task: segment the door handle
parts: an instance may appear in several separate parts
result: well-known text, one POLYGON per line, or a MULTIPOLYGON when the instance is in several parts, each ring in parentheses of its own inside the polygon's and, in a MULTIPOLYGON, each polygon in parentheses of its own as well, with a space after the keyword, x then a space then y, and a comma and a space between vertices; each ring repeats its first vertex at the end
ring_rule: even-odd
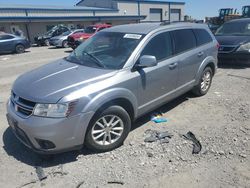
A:
POLYGON ((204 52, 199 52, 198 55, 198 57, 202 57, 204 54, 204 52))
POLYGON ((178 64, 179 63, 173 63, 169 65, 169 69, 172 70, 176 68, 178 64))

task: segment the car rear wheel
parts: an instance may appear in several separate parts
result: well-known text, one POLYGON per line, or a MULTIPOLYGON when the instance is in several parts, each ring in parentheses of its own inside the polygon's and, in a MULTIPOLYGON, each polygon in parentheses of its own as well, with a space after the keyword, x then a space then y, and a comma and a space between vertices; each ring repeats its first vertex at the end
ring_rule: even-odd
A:
POLYGON ((129 133, 131 128, 131 120, 129 115, 126 110, 119 106, 110 106, 94 117, 92 121, 90 122, 86 135, 85 141, 85 145, 90 149, 99 152, 104 152, 112 150, 122 145, 124 141, 129 133))
POLYGON ((64 40, 62 44, 63 49, 64 48, 68 48, 69 46, 68 45, 68 41, 66 40, 64 40))
POLYGON ((200 78, 199 84, 197 86, 196 85, 192 91, 196 96, 202 96, 206 94, 209 90, 211 86, 213 76, 213 72, 211 68, 210 67, 206 67, 203 71, 203 72, 200 78))
POLYGON ((25 49, 24 45, 20 44, 19 44, 18 45, 17 44, 15 49, 16 53, 21 54, 19 53, 24 53, 25 49))

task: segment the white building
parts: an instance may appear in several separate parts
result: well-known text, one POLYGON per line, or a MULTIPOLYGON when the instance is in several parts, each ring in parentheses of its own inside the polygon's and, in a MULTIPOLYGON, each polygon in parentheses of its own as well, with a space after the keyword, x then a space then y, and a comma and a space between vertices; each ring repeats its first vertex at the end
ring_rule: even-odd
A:
POLYGON ((0 31, 8 32, 12 33, 13 28, 22 30, 26 37, 33 41, 34 36, 45 33, 47 31, 52 27, 59 24, 63 24, 72 27, 84 27, 96 23, 110 23, 114 25, 139 22, 150 22, 170 20, 171 21, 179 21, 184 19, 184 10, 185 2, 170 2, 166 0, 83 0, 71 7, 44 6, 14 5, 0 5, 0 31))

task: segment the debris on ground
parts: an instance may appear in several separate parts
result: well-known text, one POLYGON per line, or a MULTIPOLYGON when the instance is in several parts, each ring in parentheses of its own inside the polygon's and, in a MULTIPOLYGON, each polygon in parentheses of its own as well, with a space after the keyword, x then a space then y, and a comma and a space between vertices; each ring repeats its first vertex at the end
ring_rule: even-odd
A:
POLYGON ((31 184, 35 184, 37 181, 37 180, 33 180, 29 182, 17 187, 18 188, 22 188, 26 186, 31 184))
POLYGON ((114 181, 109 181, 106 183, 111 184, 118 184, 123 185, 126 184, 122 181, 118 180, 119 181, 116 180, 114 181))
POLYGON ((36 173, 38 177, 39 180, 41 181, 47 178, 47 176, 44 171, 42 167, 38 166, 37 168, 36 166, 36 173))
POLYGON ((154 130, 149 129, 145 131, 145 134, 148 135, 145 139, 144 142, 148 142, 150 143, 158 141, 158 140, 162 142, 160 143, 167 143, 170 141, 167 139, 171 139, 173 136, 173 134, 172 134, 167 131, 162 132, 154 130))
POLYGON ((161 123, 169 121, 165 118, 164 118, 162 113, 155 113, 151 115, 151 121, 155 123, 161 123))
POLYGON ((63 170, 63 166, 64 165, 60 164, 57 169, 53 169, 51 173, 50 174, 54 177, 58 175, 62 176, 67 175, 68 175, 68 172, 66 172, 63 170))
POLYGON ((201 151, 202 147, 200 142, 199 141, 192 132, 189 131, 186 135, 183 135, 183 136, 185 139, 190 140, 193 142, 193 149, 192 154, 197 154, 201 151))
POLYGON ((76 188, 80 188, 82 184, 83 186, 84 182, 85 181, 82 181, 78 183, 76 187, 76 188))

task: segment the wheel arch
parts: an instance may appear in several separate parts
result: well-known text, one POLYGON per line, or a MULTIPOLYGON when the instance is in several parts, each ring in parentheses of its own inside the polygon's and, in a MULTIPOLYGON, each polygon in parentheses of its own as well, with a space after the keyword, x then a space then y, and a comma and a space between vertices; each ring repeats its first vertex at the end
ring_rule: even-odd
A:
POLYGON ((134 94, 130 91, 126 89, 122 88, 118 89, 112 89, 99 94, 95 97, 84 107, 83 112, 93 111, 95 114, 94 116, 99 112, 105 108, 112 105, 116 105, 120 106, 126 110, 130 116, 131 120, 133 121, 137 116, 137 100, 134 94))
POLYGON ((213 75, 215 75, 217 67, 217 61, 213 58, 215 57, 210 57, 212 56, 208 57, 201 63, 201 64, 198 70, 198 73, 196 74, 195 81, 195 85, 197 85, 199 83, 200 77, 203 71, 206 67, 210 67, 212 69, 213 73, 213 75))

